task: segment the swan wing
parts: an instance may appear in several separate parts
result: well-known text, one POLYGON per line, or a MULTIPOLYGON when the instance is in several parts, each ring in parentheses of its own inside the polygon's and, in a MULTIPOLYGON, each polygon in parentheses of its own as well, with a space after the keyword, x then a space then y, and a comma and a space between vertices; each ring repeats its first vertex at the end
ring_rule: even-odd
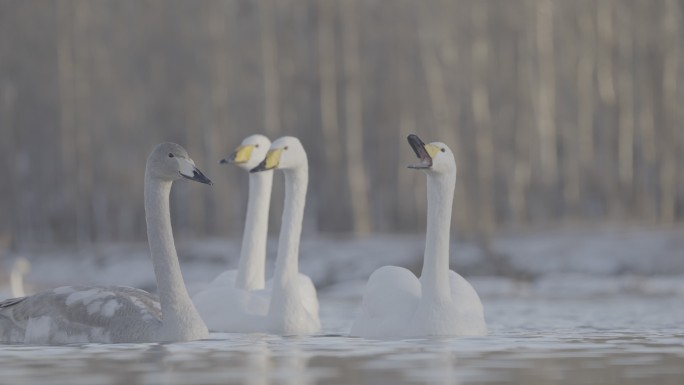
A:
POLYGON ((317 292, 314 284, 310 277, 304 274, 299 273, 298 279, 300 294, 303 306, 305 307, 310 314, 318 316, 319 312, 319 302, 317 296, 317 292))
POLYGON ((67 286, 39 293, 32 296, 6 301, 0 304, 0 341, 14 343, 56 344, 96 342, 111 343, 148 341, 152 340, 161 326, 161 313, 159 304, 154 296, 142 290, 118 286, 97 286, 93 287, 77 286, 67 286))
POLYGON ((279 290, 271 292, 269 307, 267 317, 268 321, 267 332, 282 335, 297 335, 312 334, 320 331, 321 326, 318 312, 314 313, 310 311, 310 307, 317 306, 317 299, 315 304, 303 300, 303 291, 299 280, 295 280, 293 284, 287 285, 279 290))
POLYGON ((487 335, 487 330, 483 306, 478 294, 469 282, 456 272, 450 270, 449 275, 450 289, 453 303, 462 331, 459 335, 487 335))
POLYGON ((411 319, 421 297, 421 287, 418 278, 410 271, 404 268, 392 266, 386 266, 378 269, 371 275, 366 287, 360 312, 353 324, 351 330, 351 335, 367 338, 384 338, 404 335, 407 323, 411 319))

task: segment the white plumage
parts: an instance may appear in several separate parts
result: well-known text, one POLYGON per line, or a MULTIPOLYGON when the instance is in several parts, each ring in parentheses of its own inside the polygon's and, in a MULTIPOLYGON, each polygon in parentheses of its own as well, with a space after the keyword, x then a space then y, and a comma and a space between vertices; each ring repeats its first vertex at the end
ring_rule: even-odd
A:
POLYGON ((451 214, 456 176, 456 166, 454 156, 448 147, 442 143, 424 144, 416 135, 411 135, 409 141, 421 163, 410 167, 425 170, 428 181, 428 224, 423 269, 420 279, 408 270, 400 267, 386 266, 375 271, 368 281, 359 315, 353 323, 350 335, 368 338, 392 338, 434 336, 464 336, 487 335, 482 304, 476 292, 464 278, 448 268, 451 214))
POLYGON ((211 330, 229 332, 265 332, 284 335, 308 334, 320 331, 319 308, 316 290, 310 278, 298 272, 299 246, 308 179, 308 163, 305 150, 297 138, 284 137, 273 142, 265 159, 252 171, 260 173, 275 169, 283 170, 285 177, 285 202, 274 277, 266 283, 264 289, 246 290, 236 287, 237 273, 225 272, 215 279, 209 287, 194 296, 193 300, 211 330))

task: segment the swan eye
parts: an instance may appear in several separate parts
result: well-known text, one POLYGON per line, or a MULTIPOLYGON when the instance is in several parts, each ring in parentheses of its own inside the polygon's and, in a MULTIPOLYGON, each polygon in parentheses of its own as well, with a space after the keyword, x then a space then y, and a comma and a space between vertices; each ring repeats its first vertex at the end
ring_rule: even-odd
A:
POLYGON ((445 152, 445 148, 441 148, 441 152, 445 152))
POLYGON ((170 158, 174 158, 174 157, 173 153, 169 153, 168 156, 170 158))
POLYGON ((255 144, 254 148, 255 146, 255 148, 259 148, 259 144, 255 144))
POLYGON ((288 150, 288 146, 286 146, 285 145, 284 150, 288 150))

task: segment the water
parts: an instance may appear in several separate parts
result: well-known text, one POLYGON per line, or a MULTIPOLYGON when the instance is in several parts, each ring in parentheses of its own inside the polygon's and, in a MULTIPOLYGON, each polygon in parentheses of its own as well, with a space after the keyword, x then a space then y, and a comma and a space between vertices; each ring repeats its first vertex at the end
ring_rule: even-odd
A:
POLYGON ((488 337, 408 340, 402 341, 371 341, 343 336, 348 329, 358 300, 338 297, 321 296, 322 316, 325 327, 321 335, 304 338, 214 333, 210 340, 175 344, 144 344, 57 346, 0 346, 0 383, 67 384, 365 384, 503 384, 514 383, 537 384, 561 383, 572 384, 684 384, 684 297, 616 296, 593 298, 484 298, 491 333, 488 337))

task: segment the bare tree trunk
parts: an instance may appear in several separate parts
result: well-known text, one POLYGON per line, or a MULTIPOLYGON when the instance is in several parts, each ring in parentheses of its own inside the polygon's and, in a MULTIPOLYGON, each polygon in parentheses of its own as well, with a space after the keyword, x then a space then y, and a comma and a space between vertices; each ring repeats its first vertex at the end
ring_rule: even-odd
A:
POLYGON ((345 95, 346 117, 346 137, 347 171, 353 215, 353 230, 356 235, 368 235, 372 228, 370 213, 367 180, 365 169, 362 111, 362 95, 360 85, 362 78, 362 72, 359 55, 359 41, 358 32, 359 28, 357 4, 357 0, 347 0, 340 3, 342 15, 341 19, 344 25, 342 39, 344 58, 344 69, 346 82, 345 95))
POLYGON ((478 219, 479 227, 479 233, 487 239, 493 235, 495 227, 493 187, 494 189, 494 148, 491 127, 491 113, 487 78, 489 58, 488 24, 487 9, 481 1, 473 5, 471 17, 475 30, 471 48, 471 57, 473 73, 473 82, 471 90, 471 105, 476 129, 476 147, 478 174, 479 196, 478 195, 479 211, 478 219))
MULTIPOLYGON (((16 150, 17 142, 14 134, 13 129, 0 129, 0 148, 3 161, 0 168, 6 179, 0 186, 0 193, 2 193, 2 202, 0 204, 3 210, 3 215, 7 218, 0 227, 0 248, 9 247, 13 248, 25 242, 24 236, 18 220, 21 216, 16 207, 19 202, 20 189, 17 185, 16 168, 11 166, 16 163, 16 150)), ((4 128, 14 127, 14 112, 16 104, 17 92, 11 82, 3 81, 0 85, 0 123, 4 128)))
MULTIPOLYGON (((233 68, 225 42, 225 38, 228 34, 226 17, 223 12, 218 12, 225 4, 219 4, 216 11, 209 14, 207 18, 207 27, 211 37, 214 55, 211 62, 211 73, 210 78, 212 83, 210 99, 211 103, 209 115, 212 117, 204 127, 202 138, 204 151, 202 167, 207 169, 208 175, 217 175, 212 179, 216 185, 216 191, 229 191, 229 181, 223 175, 226 171, 224 167, 218 166, 218 160, 226 156, 239 139, 235 137, 233 130, 229 130, 229 117, 227 108, 231 86, 230 73, 233 68), (232 141, 228 142, 220 140, 225 137, 229 137, 232 141)), ((219 204, 221 200, 226 198, 223 194, 209 189, 202 189, 204 193, 205 211, 209 217, 205 219, 209 230, 215 232, 211 235, 224 235, 231 215, 230 205, 219 204)))
POLYGON ((617 40, 615 32, 614 14, 619 4, 613 0, 597 1, 597 28, 599 40, 597 54, 597 69, 599 92, 601 104, 601 115, 599 119, 599 130, 602 149, 595 160, 599 162, 595 167, 599 181, 604 203, 608 213, 606 217, 615 220, 622 220, 622 209, 618 186, 620 182, 619 150, 619 120, 615 121, 618 116, 616 108, 616 90, 614 68, 614 55, 617 44, 617 40))
POLYGON ((623 199, 623 211, 632 206, 633 194, 634 165, 634 78, 633 65, 634 61, 633 44, 633 20, 631 6, 625 2, 618 9, 618 56, 618 98, 619 120, 618 145, 618 161, 621 197, 628 199, 623 199))
POLYGON ((664 31, 665 39, 663 76, 662 80, 664 117, 662 152, 662 158, 660 172, 661 198, 660 214, 661 222, 668 224, 674 222, 676 210, 677 172, 677 161, 675 151, 676 130, 683 129, 679 126, 678 111, 680 105, 678 97, 678 82, 679 78, 678 73, 679 69, 680 51, 679 46, 680 24, 679 15, 681 11, 677 0, 666 0, 664 11, 665 11, 664 31))
POLYGON ((607 104, 611 105, 615 103, 615 90, 613 74, 613 65, 612 50, 606 48, 611 46, 614 40, 613 31, 613 0, 602 0, 596 2, 597 10, 597 30, 600 43, 597 51, 598 55, 598 77, 597 75, 599 94, 602 101, 607 104))
POLYGON ((318 38, 321 108, 322 127, 327 143, 332 144, 327 151, 328 162, 332 165, 337 165, 340 161, 340 155, 339 146, 334 144, 339 143, 339 134, 337 104, 337 74, 335 53, 334 10, 335 2, 331 0, 321 0, 318 5, 319 15, 319 33, 318 38))
POLYGON ((261 32, 261 42, 263 73, 264 125, 265 132, 270 136, 277 135, 280 131, 280 88, 278 72, 278 56, 275 31, 275 18, 274 11, 275 5, 273 0, 258 0, 261 32))
MULTIPOLYGON (((60 0, 56 2, 57 12, 57 49, 59 90, 61 141, 61 156, 63 177, 62 182, 62 214, 76 219, 78 202, 74 202, 74 189, 76 185, 76 150, 73 143, 76 116, 75 101, 74 47, 73 43, 74 31, 74 7, 72 1, 60 0)), ((67 238, 74 238, 71 233, 74 229, 73 223, 63 227, 69 228, 67 238)))
POLYGON ((577 68, 577 118, 579 150, 579 169, 572 172, 577 174, 569 178, 567 199, 579 208, 581 196, 581 183, 593 182, 591 177, 594 164, 594 123, 595 85, 596 37, 595 21, 593 16, 595 4, 593 0, 583 2, 583 9, 578 17, 578 25, 580 33, 580 47, 579 62, 577 68))
MULTIPOLYGON (((640 208, 641 218, 651 223, 657 222, 658 216, 657 201, 653 189, 654 184, 648 182, 651 178, 651 170, 657 169, 656 160, 657 162, 656 153, 657 149, 656 138, 656 134, 653 99, 655 96, 653 85, 649 80, 643 81, 641 92, 640 124, 640 128, 639 132, 642 155, 642 171, 645 176, 641 183, 638 183, 638 194, 637 203, 640 208)), ((650 71, 649 73, 644 76, 650 76, 650 71)))
POLYGON ((546 186, 553 186, 557 180, 557 174, 558 170, 556 145, 557 141, 557 131, 555 123, 556 94, 554 48, 553 35, 554 37, 553 6, 552 0, 540 0, 537 4, 537 44, 539 65, 537 127, 540 143, 539 151, 542 170, 542 176, 546 186))
POLYGON ((71 3, 74 8, 74 70, 75 76, 74 87, 75 99, 74 106, 75 112, 74 129, 75 133, 77 189, 76 197, 77 216, 76 220, 77 238, 77 244, 87 243, 93 241, 92 224, 92 198, 93 194, 92 149, 91 127, 87 123, 89 119, 88 109, 83 107, 90 99, 90 59, 89 52, 91 48, 90 33, 89 29, 91 16, 90 2, 75 2, 71 3))
MULTIPOLYGON (((339 127, 337 89, 337 67, 335 33, 335 19, 337 2, 333 0, 321 0, 318 4, 318 55, 321 119, 321 126, 325 143, 326 169, 331 170, 343 168, 341 150, 339 145, 341 136, 339 127)), ((347 218, 347 207, 342 207, 339 200, 336 196, 341 187, 339 181, 329 172, 324 181, 325 187, 321 201, 321 207, 327 208, 327 216, 335 217, 335 223, 326 223, 334 229, 341 227, 341 223, 347 218)))
MULTIPOLYGON (((515 141, 515 164, 513 172, 513 179, 510 196, 510 205, 512 209, 514 221, 523 224, 527 222, 529 210, 527 200, 527 190, 530 186, 532 179, 532 168, 531 164, 532 144, 531 132, 534 126, 533 117, 535 110, 535 99, 532 88, 533 81, 532 60, 534 53, 535 27, 531 22, 522 22, 520 37, 517 43, 517 48, 519 91, 516 98, 517 110, 515 141)), ((529 15, 531 7, 529 1, 524 4, 525 12, 520 11, 524 15, 529 15)))

